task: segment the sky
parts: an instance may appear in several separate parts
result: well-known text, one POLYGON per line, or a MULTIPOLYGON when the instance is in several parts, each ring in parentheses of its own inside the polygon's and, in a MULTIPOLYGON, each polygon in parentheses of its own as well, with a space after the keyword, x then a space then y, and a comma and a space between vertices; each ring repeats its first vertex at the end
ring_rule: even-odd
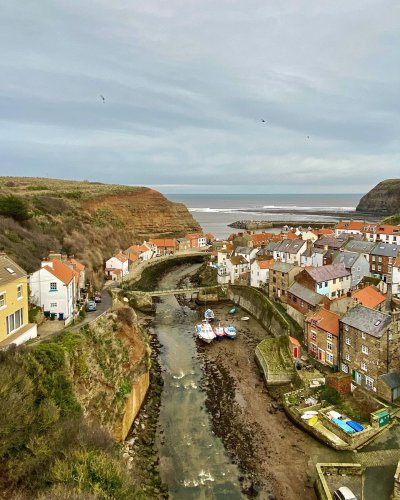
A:
POLYGON ((200 0, 39 0, 0 0, 0 174, 51 177, 150 186, 167 193, 261 193, 366 192, 382 179, 400 177, 400 4, 398 0, 200 0))

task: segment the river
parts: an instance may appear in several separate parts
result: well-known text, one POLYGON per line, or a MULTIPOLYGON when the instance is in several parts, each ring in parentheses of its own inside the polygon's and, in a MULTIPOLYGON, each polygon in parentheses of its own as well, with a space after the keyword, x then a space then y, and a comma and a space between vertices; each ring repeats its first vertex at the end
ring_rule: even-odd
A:
MULTIPOLYGON (((205 408, 205 393, 199 388, 204 375, 202 361, 197 357, 196 341, 194 337, 194 327, 197 320, 197 312, 179 304, 174 296, 162 297, 162 302, 157 305, 154 328, 161 346, 159 359, 163 373, 164 385, 159 418, 158 442, 160 453, 160 472, 162 479, 169 487, 170 496, 175 499, 242 499, 238 478, 239 472, 237 466, 231 462, 220 439, 212 431, 209 416, 205 408)), ((159 288, 170 288, 175 286, 182 277, 197 270, 200 265, 196 264, 182 267, 169 273, 159 281, 159 288)))

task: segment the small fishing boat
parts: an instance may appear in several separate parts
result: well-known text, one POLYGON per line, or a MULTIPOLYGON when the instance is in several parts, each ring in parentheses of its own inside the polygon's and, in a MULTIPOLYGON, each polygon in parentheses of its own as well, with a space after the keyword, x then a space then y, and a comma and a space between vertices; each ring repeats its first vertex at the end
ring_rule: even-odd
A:
POLYGON ((314 426, 318 421, 318 416, 314 415, 315 416, 311 416, 313 417, 306 422, 311 426, 314 426))
POLYGON ((207 309, 204 314, 205 318, 207 321, 211 321, 214 320, 214 313, 212 309, 207 309))
POLYGON ((236 328, 232 326, 229 326, 224 328, 225 335, 230 339, 232 340, 236 338, 237 334, 236 332, 236 328))
POLYGON ((247 316, 245 316, 241 318, 241 321, 248 321, 250 318, 247 316))
POLYGON ((216 336, 213 330, 211 325, 207 322, 202 322, 201 324, 197 324, 196 327, 196 333, 198 337, 199 338, 203 341, 207 343, 209 343, 213 340, 214 340, 216 336))
POLYGON ((236 309, 237 308, 233 307, 229 310, 229 314, 235 314, 236 310, 236 309))
POLYGON ((350 426, 356 432, 360 432, 364 430, 364 426, 363 426, 359 423, 358 422, 349 420, 349 421, 346 422, 348 426, 350 426))
POLYGON ((301 419, 306 420, 308 420, 312 418, 317 415, 318 415, 318 412, 316 411, 306 411, 301 415, 301 419))
POLYGON ((223 340, 223 339, 226 335, 223 327, 219 325, 216 327, 214 327, 214 331, 217 340, 223 340))

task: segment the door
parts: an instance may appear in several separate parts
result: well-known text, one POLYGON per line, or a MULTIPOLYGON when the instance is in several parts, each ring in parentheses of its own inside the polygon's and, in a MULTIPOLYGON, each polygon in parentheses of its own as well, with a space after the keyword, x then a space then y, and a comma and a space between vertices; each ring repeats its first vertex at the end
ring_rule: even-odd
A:
POLYGON ((325 363, 325 351, 319 348, 318 349, 318 361, 322 362, 320 363, 325 363))
POLYGON ((299 356, 298 347, 294 347, 293 350, 293 354, 294 358, 298 358, 299 356))

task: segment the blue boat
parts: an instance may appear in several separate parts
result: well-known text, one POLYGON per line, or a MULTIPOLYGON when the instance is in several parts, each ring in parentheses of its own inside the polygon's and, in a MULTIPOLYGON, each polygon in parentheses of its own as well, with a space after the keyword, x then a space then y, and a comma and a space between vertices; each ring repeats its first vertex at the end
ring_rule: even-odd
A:
POLYGON ((347 433, 351 434, 356 432, 355 431, 351 426, 349 426, 347 421, 342 420, 338 418, 333 418, 332 421, 339 427, 347 433))
POLYGON ((346 422, 348 426, 350 426, 356 432, 360 432, 364 430, 364 427, 362 425, 355 421, 351 421, 351 420, 346 422))
POLYGON ((236 328, 232 326, 229 326, 224 328, 225 335, 230 339, 232 340, 236 338, 237 334, 236 332, 236 328))
POLYGON ((214 314, 213 310, 209 309, 208 308, 205 312, 205 316, 204 314, 206 320, 210 321, 214 320, 214 314))
POLYGON ((233 307, 229 310, 229 314, 235 314, 236 310, 236 309, 237 308, 233 307))

